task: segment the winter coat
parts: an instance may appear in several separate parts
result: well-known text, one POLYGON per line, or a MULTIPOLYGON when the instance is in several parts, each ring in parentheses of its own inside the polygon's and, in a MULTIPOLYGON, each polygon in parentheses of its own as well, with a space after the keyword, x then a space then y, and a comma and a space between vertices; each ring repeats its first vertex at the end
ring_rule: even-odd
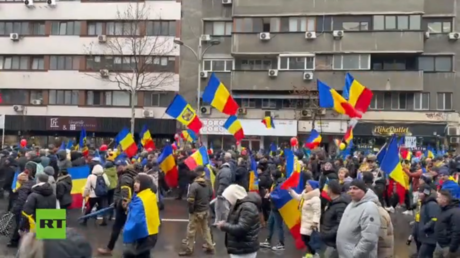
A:
POLYGON ((49 166, 50 162, 50 158, 46 156, 41 156, 40 159, 41 159, 41 163, 43 166, 44 167, 49 166))
MULTIPOLYGON (((185 187, 190 183, 191 179, 191 175, 190 170, 186 164, 184 163, 183 159, 182 159, 178 161, 178 183, 180 187, 185 187)), ((163 172, 165 172, 164 170, 163 172)))
POLYGON ((58 177, 56 181, 56 197, 59 201, 61 207, 66 207, 72 204, 72 197, 71 193, 72 189, 72 180, 70 176, 71 175, 65 175, 58 177))
POLYGON ((392 223, 391 218, 388 212, 381 205, 379 201, 377 201, 376 204, 378 207, 380 218, 381 223, 380 228, 377 254, 378 252, 378 258, 393 258, 395 254, 394 253, 394 229, 392 223))
MULTIPOLYGON (((108 189, 111 190, 116 188, 117 187, 118 179, 118 174, 115 166, 110 166, 112 167, 106 167, 104 171, 104 173, 107 177, 109 181, 109 185, 108 189)), ((107 163, 111 163, 110 161, 107 163)))
POLYGON ((416 232, 418 241, 422 243, 429 244, 436 244, 436 240, 435 236, 434 231, 435 222, 441 212, 440 206, 436 203, 436 193, 426 197, 422 202, 420 210, 420 219, 418 227, 418 231, 416 232))
POLYGON ((57 165, 60 173, 63 169, 67 170, 67 169, 72 167, 72 165, 71 161, 67 159, 67 154, 66 150, 62 150, 57 152, 57 160, 58 158, 57 165))
POLYGON ((5 174, 5 181, 3 187, 4 190, 7 191, 11 191, 12 189, 12 185, 17 168, 17 164, 16 163, 14 167, 10 164, 3 169, 3 171, 5 174))
POLYGON ((436 221, 435 226, 435 235, 437 243, 443 248, 448 247, 450 252, 454 253, 458 251, 460 240, 460 215, 459 200, 454 199, 448 206, 441 208, 441 212, 436 221))
POLYGON ((237 184, 243 187, 247 191, 249 191, 249 173, 248 169, 246 165, 242 166, 238 166, 236 169, 235 178, 235 184, 237 184))
POLYGON ((209 211, 209 204, 213 196, 213 192, 203 177, 197 177, 194 181, 190 186, 187 197, 187 200, 189 209, 189 213, 192 214, 198 212, 209 211))
POLYGON ((313 226, 317 226, 318 230, 320 230, 320 224, 319 224, 321 216, 321 206, 320 193, 319 189, 315 189, 309 192, 305 192, 305 189, 301 194, 297 194, 294 190, 289 192, 292 197, 300 202, 301 210, 301 224, 300 233, 303 235, 311 235, 313 231, 312 228, 313 226))
POLYGON ((349 202, 344 197, 340 196, 330 202, 321 216, 321 229, 320 234, 321 238, 325 245, 331 247, 336 248, 336 243, 337 231, 339 227, 340 222, 344 212, 349 202))
POLYGON ((110 182, 109 179, 106 174, 105 174, 101 165, 95 165, 93 169, 91 174, 88 176, 84 190, 83 196, 86 197, 94 198, 101 197, 96 195, 95 190, 97 183, 97 177, 102 176, 107 187, 108 190, 110 186, 110 182))
POLYGON ((131 168, 129 166, 127 169, 120 174, 119 174, 117 187, 115 188, 114 195, 114 201, 117 206, 117 207, 121 207, 121 201, 124 200, 130 201, 133 196, 134 180, 135 177, 138 173, 131 168))
POLYGON ((374 192, 372 190, 368 190, 361 200, 357 202, 353 201, 349 204, 345 210, 337 232, 337 239, 341 240, 336 242, 338 254, 342 258, 377 258, 377 246, 381 223, 380 220, 380 215, 378 207, 375 203, 378 199, 374 192))
POLYGON ((229 163, 223 163, 219 171, 216 176, 214 184, 215 189, 214 190, 217 196, 220 196, 227 187, 234 182, 234 177, 231 170, 230 165, 229 163))
POLYGON ((260 196, 255 193, 248 193, 248 196, 243 199, 237 201, 235 205, 231 209, 227 221, 220 229, 225 232, 225 244, 228 254, 241 255, 253 253, 259 251, 259 235, 260 229, 259 208, 261 204, 260 196))
POLYGON ((49 154, 48 157, 50 161, 49 162, 48 166, 50 166, 54 168, 55 174, 55 178, 57 178, 57 174, 58 175, 60 171, 59 171, 57 155, 53 154, 49 154))
POLYGON ((21 222, 19 229, 24 231, 27 230, 33 231, 35 227, 36 215, 35 213, 37 209, 56 209, 56 197, 53 193, 52 187, 47 183, 40 183, 33 185, 31 189, 31 194, 27 198, 22 210, 22 215, 24 218, 21 222))
POLYGON ((16 215, 20 215, 25 203, 26 203, 28 197, 32 190, 32 186, 36 183, 33 179, 29 179, 29 181, 24 182, 19 188, 16 192, 16 199, 13 204, 13 206, 11 210, 12 213, 16 215))

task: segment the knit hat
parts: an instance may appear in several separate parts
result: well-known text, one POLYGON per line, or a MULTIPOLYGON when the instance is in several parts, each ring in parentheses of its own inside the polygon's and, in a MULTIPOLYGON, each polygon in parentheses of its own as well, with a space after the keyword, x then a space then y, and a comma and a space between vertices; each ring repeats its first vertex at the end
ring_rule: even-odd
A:
POLYGON ((350 188, 351 187, 353 186, 358 188, 364 191, 365 192, 367 192, 367 187, 365 183, 364 182, 364 181, 358 179, 354 179, 350 184, 350 188))
POLYGON ((53 167, 51 166, 47 166, 44 168, 44 172, 49 176, 54 176, 54 174, 55 172, 53 167))
POLYGON ((317 181, 312 180, 308 180, 307 183, 314 189, 320 188, 319 187, 319 182, 317 181))
POLYGON ((222 195, 231 205, 235 205, 237 201, 238 200, 245 199, 243 198, 247 197, 247 193, 245 189, 242 187, 236 184, 232 184, 226 188, 222 194, 222 195))

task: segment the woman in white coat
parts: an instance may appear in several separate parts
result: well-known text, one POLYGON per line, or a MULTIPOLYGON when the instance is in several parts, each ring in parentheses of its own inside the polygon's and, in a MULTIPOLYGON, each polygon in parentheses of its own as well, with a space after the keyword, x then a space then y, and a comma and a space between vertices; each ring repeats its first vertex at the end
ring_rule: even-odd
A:
MULTIPOLYGON (((84 190, 83 196, 84 198, 89 197, 88 202, 89 206, 86 210, 84 215, 90 214, 95 204, 97 204, 97 210, 105 208, 107 200, 107 194, 110 184, 110 182, 101 165, 98 164, 93 167, 92 173, 88 176, 84 190), (103 181, 102 184, 105 183, 105 188, 106 192, 105 196, 101 196, 95 193, 101 190, 96 188, 98 187, 98 181, 103 181)), ((103 222, 99 225, 103 226, 107 225, 106 216, 103 216, 103 222)), ((87 220, 85 219, 82 224, 86 225, 87 220)))
POLYGON ((290 189, 288 190, 291 196, 296 199, 300 201, 299 205, 299 209, 301 213, 301 227, 300 231, 302 239, 305 244, 307 248, 307 252, 304 258, 309 258, 314 256, 316 252, 310 245, 310 239, 312 234, 314 230, 319 232, 319 225, 321 214, 321 205, 319 185, 317 181, 312 180, 308 180, 304 189, 301 194, 297 194, 294 190, 290 189))

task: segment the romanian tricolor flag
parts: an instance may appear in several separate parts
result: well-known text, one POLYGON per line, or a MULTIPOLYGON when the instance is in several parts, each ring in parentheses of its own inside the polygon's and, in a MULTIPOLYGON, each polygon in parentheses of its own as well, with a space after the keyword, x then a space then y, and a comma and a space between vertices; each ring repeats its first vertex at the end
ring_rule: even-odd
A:
POLYGON ((434 150, 432 146, 428 145, 425 153, 425 157, 428 158, 433 159, 435 157, 434 152, 434 150))
POLYGON ((204 90, 202 97, 203 102, 208 103, 213 107, 223 113, 231 116, 236 115, 239 107, 235 100, 234 100, 229 92, 223 83, 216 77, 214 73, 212 73, 210 78, 208 84, 204 90))
POLYGON ((123 228, 123 244, 135 244, 141 239, 145 239, 150 236, 158 234, 159 230, 160 222, 159 209, 157 203, 157 197, 155 193, 148 188, 134 195, 129 204, 128 209, 129 210, 127 218, 123 228))
POLYGON ((274 129, 275 127, 273 118, 270 116, 266 116, 261 122, 265 125, 267 129, 274 129))
POLYGON ((328 194, 328 185, 329 181, 327 177, 326 180, 326 181, 324 186, 321 192, 321 197, 329 201, 331 201, 331 199, 329 195, 328 194))
POLYGON ((178 169, 173 154, 173 150, 171 145, 168 145, 164 147, 163 151, 159 157, 158 160, 158 165, 159 163, 161 169, 165 174, 165 180, 169 187, 173 187, 171 188, 177 187, 178 183, 178 169))
POLYGON ((372 91, 364 86, 359 82, 348 72, 345 79, 345 86, 342 94, 345 99, 358 111, 362 113, 367 112, 369 106, 372 100, 373 95, 372 91))
POLYGON ((148 148, 155 149, 155 145, 150 133, 150 132, 145 124, 142 128, 140 135, 141 139, 141 143, 145 150, 146 149, 150 149, 148 148))
POLYGON ((211 141, 210 144, 208 151, 208 154, 211 155, 214 153, 213 148, 213 144, 211 141))
POLYGON ((382 162, 380 165, 382 170, 390 179, 389 190, 391 187, 390 193, 392 193, 392 182, 396 182, 396 192, 399 197, 400 203, 404 202, 405 193, 409 188, 409 179, 407 175, 403 170, 400 160, 400 156, 398 150, 396 137, 394 134, 391 139, 382 162))
POLYGON ((196 114, 195 110, 193 109, 181 95, 176 95, 175 97, 166 110, 165 113, 169 115, 186 126, 193 131, 198 134, 202 127, 202 123, 196 114))
POLYGON ((245 138, 243 128, 241 124, 241 123, 236 116, 230 116, 224 124, 223 127, 228 130, 231 134, 233 134, 236 140, 236 141, 240 141, 245 138))
POLYGON ((82 208, 83 200, 83 196, 84 188, 86 184, 87 178, 90 174, 90 170, 89 166, 81 166, 79 167, 72 167, 67 169, 68 175, 71 175, 70 176, 72 180, 72 188, 71 192, 72 198, 72 203, 70 208, 82 208))
POLYGON ((318 147, 320 144, 322 140, 322 138, 320 134, 314 129, 312 129, 310 133, 310 135, 305 144, 305 148, 306 147, 312 150, 318 147))
POLYGON ((88 153, 88 148, 86 146, 87 143, 86 132, 85 128, 82 128, 80 132, 80 136, 79 141, 78 150, 81 150, 82 153, 85 157, 88 153))
POLYGON ((189 129, 185 130, 184 129, 181 133, 181 138, 182 136, 183 140, 190 142, 194 142, 198 140, 198 138, 196 134, 193 130, 189 129))
POLYGON ((338 146, 341 151, 345 150, 353 139, 353 126, 349 126, 341 142, 339 142, 338 146))
POLYGON ((347 115, 351 118, 362 118, 362 114, 359 112, 349 103, 335 90, 331 88, 324 83, 317 79, 317 86, 319 97, 318 95, 319 101, 319 106, 323 108, 332 108, 338 113, 347 115))
MULTIPOLYGON (((292 197, 287 190, 278 187, 273 190, 270 194, 270 198, 277 209, 278 209, 283 220, 289 229, 291 234, 295 240, 295 244, 297 249, 301 249, 305 247, 304 243, 301 239, 300 229, 301 223, 301 213, 299 208, 300 202, 292 197)), ((298 183, 293 189, 297 194, 301 194, 305 187, 298 183)), ((303 182, 306 180, 299 180, 299 182, 303 182)), ((302 173, 301 178, 305 175, 302 173)))
POLYGON ((300 177, 300 172, 301 168, 300 164, 297 159, 292 150, 288 149, 285 149, 284 154, 285 154, 286 164, 286 169, 285 171, 287 179, 282 183, 281 188, 281 189, 285 189, 297 187, 299 183, 300 177))
POLYGON ((191 156, 184 160, 184 162, 188 167, 190 170, 194 170, 197 166, 207 166, 205 165, 209 164, 209 160, 207 150, 205 146, 202 146, 191 155, 191 156))
POLYGON ((400 155, 403 160, 407 160, 411 161, 412 155, 412 151, 410 149, 406 148, 400 148, 400 155))
POLYGON ((120 131, 116 137, 115 142, 117 142, 121 148, 123 152, 125 152, 128 157, 130 158, 136 155, 137 151, 138 151, 138 147, 134 140, 133 136, 127 128, 125 128, 120 131))
POLYGON ((250 157, 251 165, 250 163, 249 180, 249 191, 252 192, 259 192, 258 180, 257 167, 257 163, 254 158, 253 156, 250 157))

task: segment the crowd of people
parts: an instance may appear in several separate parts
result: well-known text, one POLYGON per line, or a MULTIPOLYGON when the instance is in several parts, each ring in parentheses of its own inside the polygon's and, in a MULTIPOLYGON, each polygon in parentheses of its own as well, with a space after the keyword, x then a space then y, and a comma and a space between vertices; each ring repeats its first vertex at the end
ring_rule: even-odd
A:
MULTIPOLYGON (((298 200, 298 209, 301 214, 299 232, 304 245, 305 257, 350 258, 395 258, 393 226, 390 214, 395 212, 395 207, 403 207, 406 216, 413 216, 412 231, 408 233, 408 244, 414 243, 418 252, 413 257, 424 258, 447 258, 460 257, 460 187, 456 176, 460 169, 460 159, 447 155, 440 157, 402 161, 403 170, 410 183, 410 188, 406 190, 404 196, 398 195, 397 186, 379 168, 376 155, 365 155, 359 152, 345 158, 332 158, 319 148, 308 156, 301 152, 295 151, 301 170, 300 184, 304 191, 287 190, 293 199, 298 200)), ((17 150, 5 150, 0 153, 0 172, 3 189, 8 192, 8 212, 14 216, 15 227, 7 247, 19 247, 18 257, 92 257, 93 248, 75 230, 67 229, 67 240, 38 240, 34 238, 35 224, 35 210, 40 209, 69 209, 72 204, 72 179, 68 172, 70 167, 89 166, 90 171, 82 194, 88 204, 84 214, 90 214, 95 206, 97 210, 113 206, 113 211, 103 214, 99 226, 106 226, 109 220, 113 220, 112 231, 107 246, 96 249, 99 255, 112 255, 119 236, 123 229, 124 246, 123 251, 124 257, 149 257, 161 232, 159 211, 164 205, 161 197, 169 190, 157 160, 161 150, 142 151, 135 160, 117 158, 115 152, 91 150, 84 155, 80 152, 62 150, 50 145, 48 149, 32 148, 21 148, 17 150), (139 235, 132 232, 132 223, 140 223, 132 214, 135 202, 147 195, 153 211, 144 214, 145 220, 154 221, 152 228, 139 235), (16 183, 13 177, 19 172, 16 183)), ((196 233, 201 233, 205 241, 202 247, 206 253, 213 254, 215 250, 213 231, 218 230, 225 234, 225 247, 231 258, 254 258, 261 247, 281 252, 285 249, 285 221, 271 195, 286 179, 286 162, 281 150, 270 154, 258 153, 253 155, 248 151, 227 150, 209 154, 210 166, 199 166, 191 172, 184 161, 194 150, 176 150, 175 157, 179 173, 177 199, 187 198, 189 216, 189 223, 179 256, 190 256, 194 254, 196 233), (251 157, 257 161, 258 191, 250 191, 251 157), (269 234, 262 236, 260 230, 266 226, 269 234), (207 169, 215 175, 214 183, 208 175, 207 169), (259 241, 263 236, 266 241, 259 241)), ((86 226, 86 219, 81 224, 86 226)))

